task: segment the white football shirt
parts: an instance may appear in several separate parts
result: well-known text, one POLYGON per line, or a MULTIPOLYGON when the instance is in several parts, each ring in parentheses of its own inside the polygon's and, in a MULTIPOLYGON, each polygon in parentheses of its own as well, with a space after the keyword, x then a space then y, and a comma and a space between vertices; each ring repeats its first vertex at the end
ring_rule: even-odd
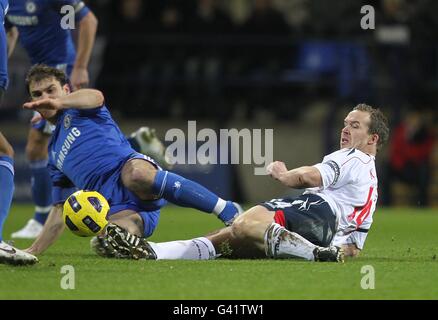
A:
POLYGON ((360 249, 362 249, 372 222, 378 196, 377 189, 378 183, 375 166, 375 157, 353 148, 351 149, 345 148, 325 156, 322 162, 314 166, 320 171, 322 178, 323 186, 318 188, 310 188, 306 189, 305 193, 312 193, 321 197, 326 200, 337 217, 337 232, 331 244, 338 245, 354 243, 360 249))

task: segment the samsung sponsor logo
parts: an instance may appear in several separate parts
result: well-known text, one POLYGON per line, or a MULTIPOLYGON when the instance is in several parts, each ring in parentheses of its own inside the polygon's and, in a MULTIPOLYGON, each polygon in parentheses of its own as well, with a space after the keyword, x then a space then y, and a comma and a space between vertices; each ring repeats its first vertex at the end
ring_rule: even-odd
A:
POLYGON ((38 16, 22 16, 10 15, 10 13, 7 17, 10 23, 17 26, 31 26, 38 25, 38 16))
POLYGON ((56 167, 60 170, 62 170, 63 165, 65 158, 67 155, 70 149, 73 144, 81 134, 80 130, 75 127, 74 126, 64 140, 63 144, 60 150, 58 158, 56 163, 56 167))

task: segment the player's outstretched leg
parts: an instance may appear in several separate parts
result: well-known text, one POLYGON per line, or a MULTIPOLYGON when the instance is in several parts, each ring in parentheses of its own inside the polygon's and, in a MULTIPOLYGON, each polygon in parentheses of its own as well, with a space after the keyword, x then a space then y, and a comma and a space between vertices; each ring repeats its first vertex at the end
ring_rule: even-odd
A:
POLYGON ((223 200, 208 189, 193 181, 186 179, 179 175, 168 171, 157 170, 152 164, 146 161, 138 159, 133 159, 125 164, 122 171, 122 180, 124 185, 142 199, 149 200, 153 197, 158 198, 163 198, 171 202, 180 206, 194 208, 209 213, 214 213, 222 221, 229 226, 241 212, 241 207, 230 201, 223 200))
POLYGON ((47 167, 48 157, 48 146, 51 130, 50 125, 47 121, 43 120, 41 122, 35 125, 35 128, 31 128, 28 136, 28 140, 26 148, 26 154, 30 163, 31 175, 31 184, 32 194, 35 205, 35 212, 33 218, 29 220, 25 226, 11 235, 12 238, 33 239, 37 237, 41 232, 52 206, 52 187, 49 172, 47 167))
POLYGON ((4 223, 8 215, 12 200, 14 189, 14 171, 13 154, 14 152, 11 146, 0 132, 0 184, 1 188, 0 195, 0 242, 2 239, 2 235, 4 223))
POLYGON ((175 241, 160 243, 149 242, 143 237, 139 237, 129 232, 124 228, 115 224, 109 224, 104 235, 99 237, 94 237, 90 243, 92 250, 101 256, 111 258, 158 260, 207 260, 216 258, 216 251, 211 241, 204 237, 187 240, 175 241))
POLYGON ((152 192, 159 197, 162 197, 171 202, 180 206, 187 207, 191 207, 209 213, 213 213, 217 215, 219 219, 225 223, 225 225, 231 225, 241 210, 235 203, 220 198, 217 195, 201 185, 191 180, 184 178, 177 174, 167 171, 157 171, 152 187, 152 192))
POLYGON ((0 197, 0 263, 19 264, 33 264, 38 262, 37 258, 34 256, 16 248, 2 241, 3 227, 9 212, 13 194, 14 188, 13 180, 14 178, 13 155, 13 149, 4 137, 0 131, 0 184, 1 188, 0 197))
POLYGON ((283 227, 276 223, 272 223, 265 232, 266 254, 269 257, 278 259, 287 258, 302 258, 311 261, 321 261, 344 262, 344 256, 343 251, 340 247, 331 246, 326 248, 317 246, 307 240, 297 233, 289 231, 283 227))

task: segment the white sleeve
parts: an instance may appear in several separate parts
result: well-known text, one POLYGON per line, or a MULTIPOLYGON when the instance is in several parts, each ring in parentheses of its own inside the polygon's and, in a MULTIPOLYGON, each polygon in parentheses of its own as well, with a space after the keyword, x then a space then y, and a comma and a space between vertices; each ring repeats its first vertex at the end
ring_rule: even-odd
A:
POLYGON ((340 154, 335 157, 328 159, 324 159, 322 163, 314 165, 320 172, 322 178, 323 184, 323 188, 334 187, 338 188, 353 181, 357 178, 352 172, 356 172, 353 170, 358 166, 358 161, 352 158, 348 159, 344 154, 340 154))
POLYGON ((358 249, 362 250, 364 246, 365 241, 367 237, 368 233, 356 231, 355 231, 350 234, 346 241, 346 244, 355 244, 358 249))
POLYGON ((336 235, 334 238, 332 244, 336 246, 339 246, 349 244, 355 244, 358 249, 362 250, 364 246, 364 244, 368 234, 367 231, 363 232, 364 231, 354 231, 346 235, 340 235, 342 236, 336 235))
POLYGON ((325 189, 337 183, 340 173, 340 167, 338 163, 333 160, 329 160, 329 161, 324 162, 314 165, 319 171, 321 175, 323 184, 323 188, 325 189))

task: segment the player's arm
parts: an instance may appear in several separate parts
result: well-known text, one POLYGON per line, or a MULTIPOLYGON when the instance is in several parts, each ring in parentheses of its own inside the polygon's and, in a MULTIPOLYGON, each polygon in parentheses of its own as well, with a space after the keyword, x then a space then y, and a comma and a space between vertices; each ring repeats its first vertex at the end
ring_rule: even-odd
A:
POLYGON ((51 110, 56 110, 71 109, 69 108, 84 110, 88 109, 92 109, 103 106, 104 102, 104 97, 102 92, 98 90, 94 89, 81 89, 70 94, 54 99, 51 98, 43 99, 26 103, 22 106, 26 109, 29 109, 38 111, 51 110))
POLYGON ((18 30, 14 25, 7 30, 7 50, 8 58, 11 57, 12 54, 16 46, 16 44, 19 34, 18 30))
POLYGON ((296 189, 316 187, 322 186, 322 178, 320 172, 317 168, 310 166, 305 166, 297 168, 292 170, 288 170, 283 162, 276 161, 268 165, 267 170, 268 174, 275 179, 279 181, 284 185, 291 188, 298 188, 296 189))
POLYGON ((48 167, 53 186, 52 190, 53 206, 45 223, 42 231, 35 241, 33 243, 26 251, 32 254, 39 254, 43 252, 53 244, 57 240, 64 230, 64 223, 62 219, 63 211, 63 204, 68 197, 77 190, 72 182, 60 171, 53 165, 49 162, 48 167))
POLYGON ((61 203, 53 206, 45 223, 42 231, 35 241, 34 241, 30 247, 25 250, 27 252, 32 254, 37 255, 43 252, 55 242, 59 237, 62 233, 64 229, 64 224, 62 220, 63 208, 63 204, 61 203))
POLYGON ((71 76, 71 81, 74 91, 80 88, 88 85, 89 81, 88 70, 87 70, 92 51, 94 45, 98 22, 96 17, 90 10, 79 22, 77 45, 77 53, 71 76))
POLYGON ((100 107, 104 104, 104 97, 102 92, 98 90, 94 89, 82 89, 67 95, 54 100, 59 100, 60 109, 67 109, 71 108, 76 109, 91 109, 95 108, 100 107))

